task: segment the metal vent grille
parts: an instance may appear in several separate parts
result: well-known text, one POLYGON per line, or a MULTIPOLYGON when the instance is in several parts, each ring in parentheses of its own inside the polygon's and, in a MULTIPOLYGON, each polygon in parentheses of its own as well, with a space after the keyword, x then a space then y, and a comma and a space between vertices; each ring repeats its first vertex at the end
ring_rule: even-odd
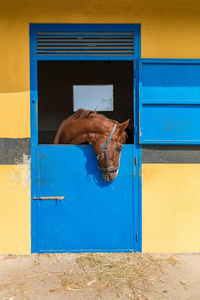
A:
POLYGON ((70 32, 37 32, 37 55, 101 55, 121 55, 125 56, 134 54, 134 32, 70 32))

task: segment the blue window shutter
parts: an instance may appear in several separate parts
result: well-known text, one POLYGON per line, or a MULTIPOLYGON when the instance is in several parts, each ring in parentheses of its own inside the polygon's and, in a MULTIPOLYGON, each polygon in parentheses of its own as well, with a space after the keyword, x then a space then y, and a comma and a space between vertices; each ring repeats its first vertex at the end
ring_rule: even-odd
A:
POLYGON ((62 55, 67 56, 71 55, 76 56, 82 55, 83 56, 97 55, 106 56, 113 56, 117 55, 126 56, 134 56, 134 31, 127 32, 119 31, 103 31, 95 32, 85 30, 87 31, 73 31, 69 32, 65 31, 37 31, 37 55, 39 56, 62 55))
POLYGON ((200 145, 200 60, 175 60, 165 59, 161 60, 157 59, 141 59, 139 66, 139 96, 140 118, 140 135, 139 140, 140 144, 173 144, 200 145))

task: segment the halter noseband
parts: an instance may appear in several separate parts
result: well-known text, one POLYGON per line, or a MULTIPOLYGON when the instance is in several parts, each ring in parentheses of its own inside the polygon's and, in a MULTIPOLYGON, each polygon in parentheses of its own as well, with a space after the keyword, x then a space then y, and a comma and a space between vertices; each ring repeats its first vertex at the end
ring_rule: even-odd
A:
POLYGON ((110 135, 104 146, 101 148, 100 153, 100 154, 96 156, 97 160, 99 161, 100 156, 103 152, 105 155, 106 160, 108 167, 109 168, 101 168, 99 165, 98 169, 102 171, 107 171, 109 172, 116 171, 120 168, 118 167, 111 167, 109 158, 108 154, 107 149, 111 141, 113 135, 117 126, 117 124, 114 124, 114 126, 110 135))

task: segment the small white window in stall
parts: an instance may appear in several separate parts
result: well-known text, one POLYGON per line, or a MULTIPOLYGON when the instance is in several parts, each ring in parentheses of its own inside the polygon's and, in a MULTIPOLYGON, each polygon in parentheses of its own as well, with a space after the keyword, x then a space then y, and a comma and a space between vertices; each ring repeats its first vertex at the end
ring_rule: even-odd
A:
POLYGON ((114 96, 113 85, 73 85, 73 110, 74 112, 78 110, 80 108, 89 110, 104 111, 114 111, 114 96))

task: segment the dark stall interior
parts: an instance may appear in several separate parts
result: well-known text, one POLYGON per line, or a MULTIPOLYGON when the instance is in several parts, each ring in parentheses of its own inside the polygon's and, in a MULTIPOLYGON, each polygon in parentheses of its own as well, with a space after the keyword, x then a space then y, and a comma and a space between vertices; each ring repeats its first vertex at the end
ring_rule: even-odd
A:
POLYGON ((113 85, 114 95, 114 110, 101 112, 109 118, 115 119, 122 122, 130 118, 130 122, 128 130, 129 138, 129 143, 132 143, 133 127, 133 62, 129 61, 87 61, 38 61, 38 100, 39 144, 53 144, 56 133, 62 121, 69 116, 73 114, 73 85, 113 85))

